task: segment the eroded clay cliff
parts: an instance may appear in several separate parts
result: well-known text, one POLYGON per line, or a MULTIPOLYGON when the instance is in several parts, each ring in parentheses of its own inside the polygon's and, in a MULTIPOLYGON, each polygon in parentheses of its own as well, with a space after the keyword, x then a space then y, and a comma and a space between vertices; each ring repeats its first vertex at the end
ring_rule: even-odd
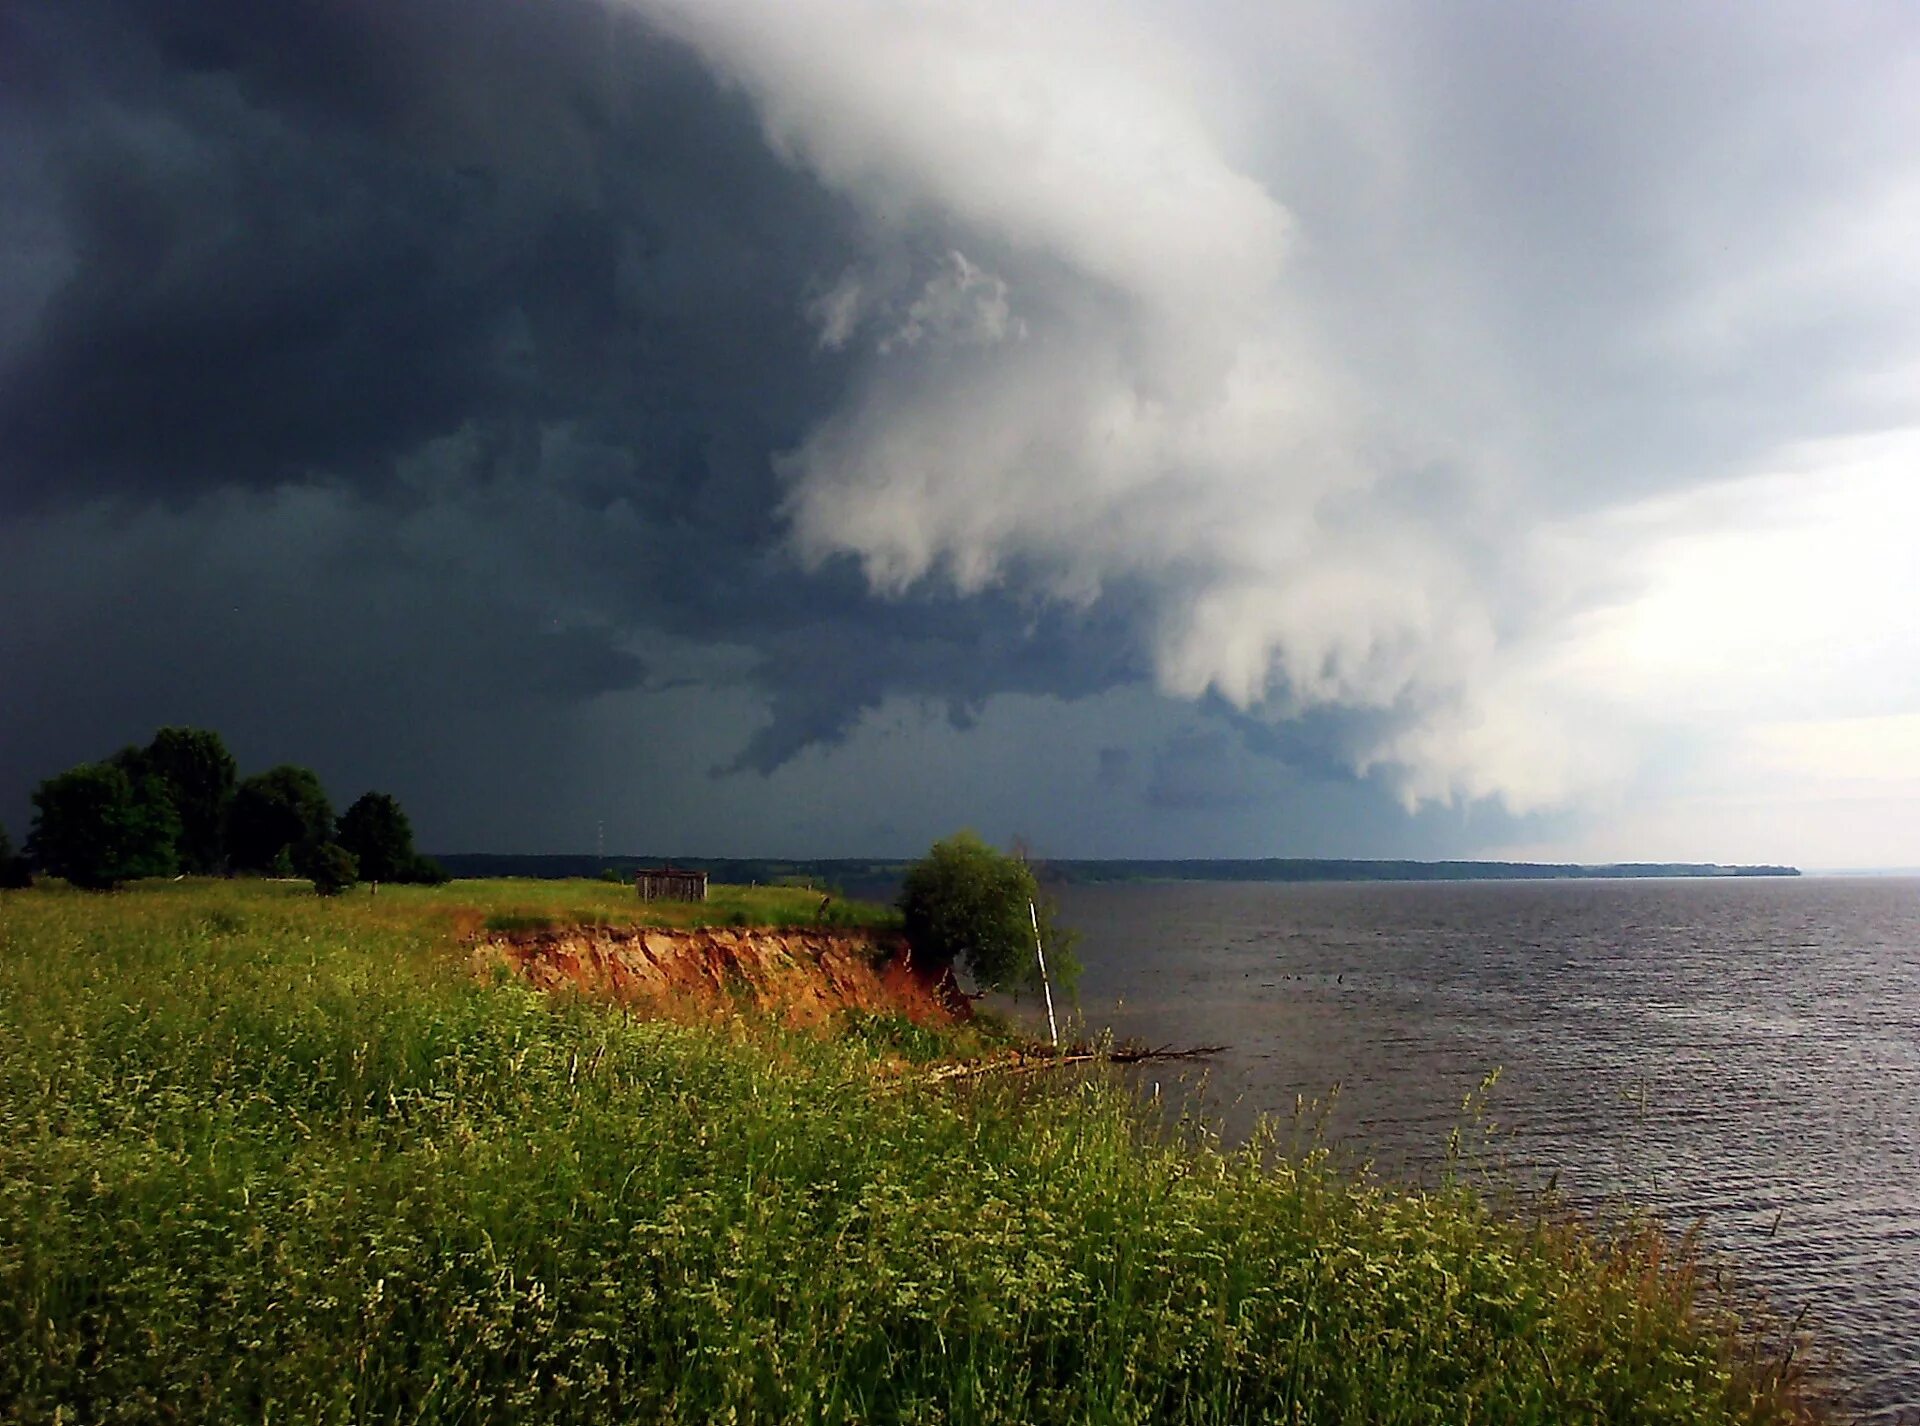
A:
POLYGON ((932 970, 915 964, 908 945, 896 934, 856 930, 792 928, 707 928, 691 930, 583 926, 484 936, 476 944, 475 959, 482 969, 503 965, 535 987, 547 990, 571 989, 642 1008, 682 1013, 740 1010, 773 1016, 798 1025, 820 1024, 847 1010, 905 1015, 918 1024, 947 1023, 968 1017, 969 1005, 947 969, 932 970))

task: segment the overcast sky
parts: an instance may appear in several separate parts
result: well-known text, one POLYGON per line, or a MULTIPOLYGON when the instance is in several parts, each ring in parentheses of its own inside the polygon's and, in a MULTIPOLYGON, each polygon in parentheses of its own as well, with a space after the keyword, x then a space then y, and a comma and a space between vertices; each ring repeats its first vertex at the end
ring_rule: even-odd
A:
POLYGON ((288 759, 318 768, 341 805, 369 786, 396 792, 436 850, 608 850, 689 854, 905 854, 961 824, 1063 856, 1503 856, 1920 864, 1920 13, 1908 5, 1117 3, 1113 0, 0 0, 0 818, 19 839, 37 779, 176 722, 220 728, 248 771, 288 759))

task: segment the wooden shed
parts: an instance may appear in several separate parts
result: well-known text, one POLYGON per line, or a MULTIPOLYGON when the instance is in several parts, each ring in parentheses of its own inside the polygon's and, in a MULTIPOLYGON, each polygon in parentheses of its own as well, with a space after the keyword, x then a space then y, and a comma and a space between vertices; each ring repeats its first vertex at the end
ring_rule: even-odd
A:
POLYGON ((679 869, 668 866, 657 868, 641 868, 636 870, 635 880, 639 898, 643 901, 667 900, 701 902, 707 899, 708 873, 700 870, 679 869))

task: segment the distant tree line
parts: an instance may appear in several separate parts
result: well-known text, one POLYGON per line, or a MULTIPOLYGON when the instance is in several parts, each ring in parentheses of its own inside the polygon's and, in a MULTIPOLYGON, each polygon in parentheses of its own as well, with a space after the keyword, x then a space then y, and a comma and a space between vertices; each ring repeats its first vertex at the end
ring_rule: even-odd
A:
POLYGON ((334 894, 359 880, 433 883, 447 879, 438 864, 414 851, 410 822, 394 796, 367 791, 336 819, 322 783, 311 770, 286 763, 244 779, 217 732, 169 726, 159 730, 145 747, 129 746, 102 761, 82 764, 42 781, 32 794, 34 821, 22 855, 16 855, 4 828, 0 828, 0 885, 25 886, 36 870, 88 889, 109 889, 129 880, 155 876, 251 874, 307 878, 321 894, 334 894))

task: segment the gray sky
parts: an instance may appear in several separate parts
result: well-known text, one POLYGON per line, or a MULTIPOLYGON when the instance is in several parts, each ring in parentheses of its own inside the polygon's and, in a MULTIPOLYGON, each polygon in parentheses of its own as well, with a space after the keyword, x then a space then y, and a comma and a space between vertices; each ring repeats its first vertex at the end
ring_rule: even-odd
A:
POLYGON ((261 7, 241 0, 0 0, 0 715, 0 816, 19 837, 36 779, 177 721, 221 728, 246 766, 310 762, 342 803, 370 785, 400 794, 430 847, 507 850, 615 849, 717 854, 894 854, 965 823, 1063 855, 1510 855, 1908 864, 1920 859, 1920 570, 1909 549, 1920 488, 1920 23, 1909 6, 1123 4, 765 0, 333 0, 261 7))

